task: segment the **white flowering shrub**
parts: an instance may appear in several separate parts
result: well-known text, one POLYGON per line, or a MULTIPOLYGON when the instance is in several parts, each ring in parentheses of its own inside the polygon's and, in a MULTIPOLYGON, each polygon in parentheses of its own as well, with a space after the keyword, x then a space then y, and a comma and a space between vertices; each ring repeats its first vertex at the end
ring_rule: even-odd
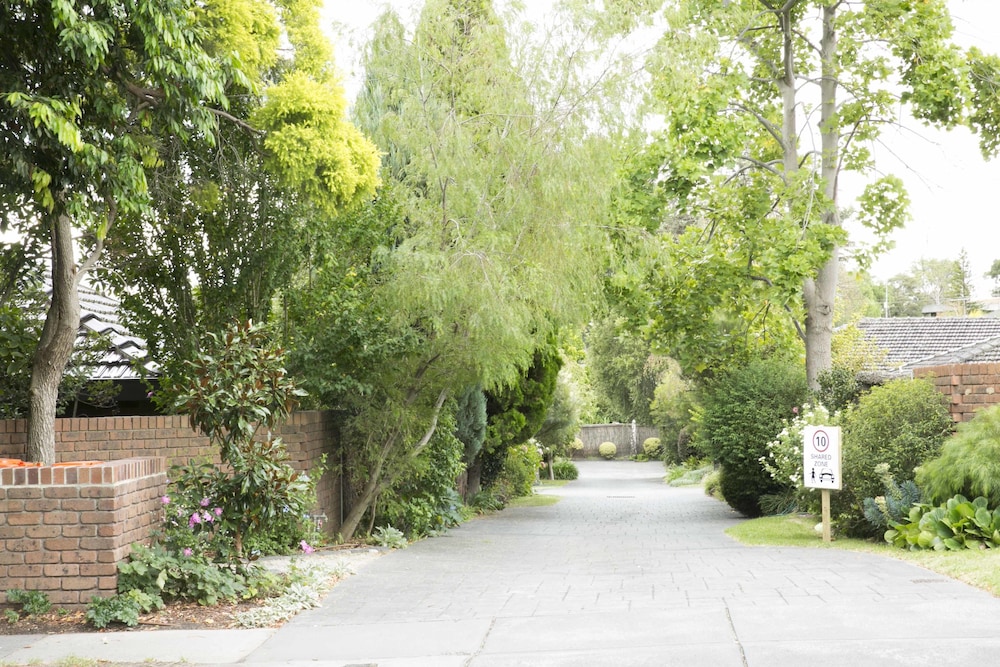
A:
POLYGON ((803 460, 803 431, 806 426, 837 425, 839 414, 835 413, 831 415, 827 409, 821 405, 804 404, 799 412, 790 420, 785 420, 785 426, 775 439, 766 445, 767 454, 759 458, 762 467, 772 478, 784 485, 791 484, 798 491, 804 491, 802 466, 803 460))

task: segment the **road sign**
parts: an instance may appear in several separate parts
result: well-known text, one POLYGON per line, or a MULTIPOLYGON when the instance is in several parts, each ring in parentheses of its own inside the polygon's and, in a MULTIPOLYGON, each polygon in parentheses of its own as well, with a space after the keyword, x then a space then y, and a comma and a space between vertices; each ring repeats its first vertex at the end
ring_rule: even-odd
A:
POLYGON ((812 488, 838 490, 842 489, 841 465, 841 447, 840 428, 828 426, 808 426, 804 428, 803 443, 803 478, 805 487, 812 488))

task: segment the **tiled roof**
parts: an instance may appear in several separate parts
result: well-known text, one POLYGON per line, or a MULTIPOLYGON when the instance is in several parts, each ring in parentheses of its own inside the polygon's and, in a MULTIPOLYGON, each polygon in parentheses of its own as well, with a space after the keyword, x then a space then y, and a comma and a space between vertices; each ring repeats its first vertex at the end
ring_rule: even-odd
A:
MULTIPOLYGON (((97 332, 106 336, 110 344, 99 361, 89 374, 91 380, 131 380, 141 378, 132 362, 146 358, 146 344, 143 339, 133 335, 121 324, 119 316, 119 302, 115 298, 102 294, 87 286, 81 286, 79 291, 81 310, 80 330, 77 339, 78 347, 89 331, 97 332)), ((143 364, 147 375, 156 376, 158 368, 154 362, 148 361, 143 364)))
POLYGON ((865 336, 887 352, 886 362, 890 365, 908 368, 959 363, 976 363, 1000 361, 1000 318, 911 317, 907 318, 864 318, 856 324, 865 336))

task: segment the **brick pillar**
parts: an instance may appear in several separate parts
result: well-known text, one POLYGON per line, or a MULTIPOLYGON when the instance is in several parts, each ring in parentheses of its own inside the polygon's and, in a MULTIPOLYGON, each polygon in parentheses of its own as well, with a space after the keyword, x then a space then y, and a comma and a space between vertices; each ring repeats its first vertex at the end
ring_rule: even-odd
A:
POLYGON ((166 491, 165 458, 156 457, 118 460, 94 465, 80 464, 0 469, 0 598, 5 599, 7 589, 45 590, 54 605, 70 608, 86 605, 93 595, 112 596, 117 590, 117 563, 129 555, 132 543, 147 540, 162 521, 162 509, 159 499, 166 491))

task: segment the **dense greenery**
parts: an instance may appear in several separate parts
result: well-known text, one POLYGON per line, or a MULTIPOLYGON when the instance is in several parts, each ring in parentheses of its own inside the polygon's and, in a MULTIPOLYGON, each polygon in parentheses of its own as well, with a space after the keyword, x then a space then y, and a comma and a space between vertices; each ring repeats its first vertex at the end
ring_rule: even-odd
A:
POLYGON ((865 520, 863 502, 865 498, 882 495, 884 488, 884 476, 889 473, 899 483, 914 479, 916 468, 936 456, 954 425, 945 406, 945 397, 931 384, 923 380, 899 379, 874 388, 842 415, 842 477, 850 482, 840 491, 832 495, 831 510, 838 529, 849 536, 873 536, 872 526, 865 520))
POLYGON ((953 496, 962 495, 973 498, 980 496, 985 497, 991 507, 1000 507, 1000 405, 978 411, 971 421, 960 424, 955 434, 943 443, 939 456, 923 463, 917 471, 917 481, 932 503, 942 503, 953 496))
POLYGON ((773 440, 781 430, 785 419, 793 414, 793 410, 804 403, 808 393, 804 374, 800 366, 789 361, 775 358, 753 361, 743 367, 730 371, 716 379, 710 384, 704 396, 699 435, 707 452, 722 465, 720 484, 722 494, 729 505, 746 516, 753 517, 762 515, 761 498, 786 491, 792 482, 771 477, 763 468, 759 459, 767 454, 767 443, 773 440))

